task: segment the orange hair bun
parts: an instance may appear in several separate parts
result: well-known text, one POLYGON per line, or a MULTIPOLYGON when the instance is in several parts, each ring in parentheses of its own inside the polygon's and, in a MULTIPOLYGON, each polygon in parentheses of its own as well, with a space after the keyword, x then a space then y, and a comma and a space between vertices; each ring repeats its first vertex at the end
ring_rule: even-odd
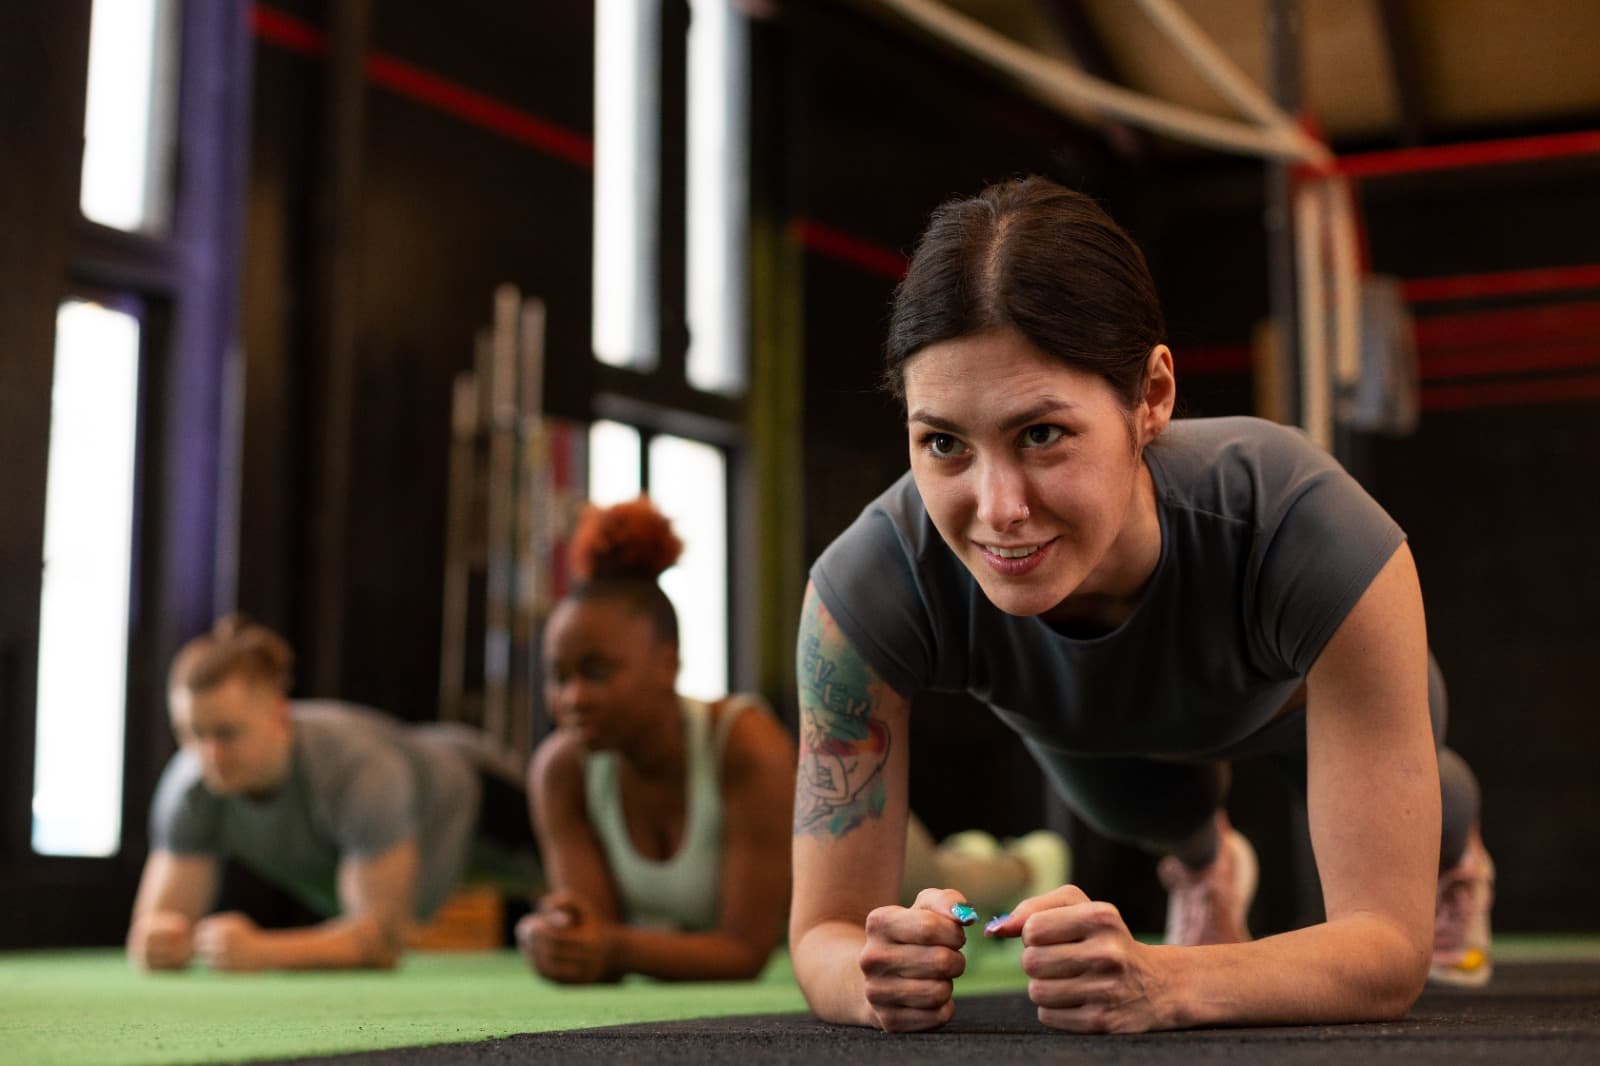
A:
POLYGON ((603 508, 588 504, 580 515, 570 548, 570 559, 573 572, 582 581, 624 578, 655 579, 680 558, 683 542, 674 534, 670 521, 656 509, 645 495, 637 499, 603 508))

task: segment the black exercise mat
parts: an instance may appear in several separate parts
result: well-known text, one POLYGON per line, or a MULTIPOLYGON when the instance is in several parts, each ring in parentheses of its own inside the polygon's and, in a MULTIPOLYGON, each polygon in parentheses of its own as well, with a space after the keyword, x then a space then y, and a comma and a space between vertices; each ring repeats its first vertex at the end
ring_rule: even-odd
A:
POLYGON ((560 1064, 619 1059, 657 1063, 877 1063, 982 1062, 986 1066, 1047 1061, 1103 1064, 1217 1062, 1253 1064, 1412 1063, 1529 1063, 1538 1066, 1600 1063, 1600 962, 1499 963, 1492 986, 1482 990, 1429 990, 1402 1022, 1347 1025, 1194 1030, 1143 1035, 1083 1037, 1042 1028, 1025 994, 1013 993, 962 998, 953 1024, 936 1033, 901 1035, 824 1024, 804 1015, 782 1014, 634 1025, 517 1036, 484 1042, 381 1051, 298 1061, 358 1066, 378 1062, 425 1066, 512 1063, 560 1064))

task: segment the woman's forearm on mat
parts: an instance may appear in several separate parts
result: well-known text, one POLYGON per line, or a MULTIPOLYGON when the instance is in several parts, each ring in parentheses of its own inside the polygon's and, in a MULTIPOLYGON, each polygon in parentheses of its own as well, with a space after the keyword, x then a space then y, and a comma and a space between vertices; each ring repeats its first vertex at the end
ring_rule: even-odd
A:
POLYGON ((1418 951, 1397 924, 1378 914, 1357 914, 1244 944, 1161 948, 1171 1007, 1170 1028, 1213 1025, 1330 1023, 1387 1020, 1403 1017, 1419 995, 1427 973, 1428 955, 1418 951))
POLYGON ((634 973, 665 980, 746 980, 758 976, 771 954, 771 947, 764 951, 738 936, 722 932, 683 933, 619 925, 612 953, 613 969, 616 975, 634 973))
POLYGON ((871 1026, 875 1024, 875 1017, 865 997, 865 980, 860 967, 860 955, 867 939, 864 927, 840 920, 827 920, 812 926, 791 941, 790 947, 796 979, 814 1014, 824 1020, 838 1023, 871 1026))

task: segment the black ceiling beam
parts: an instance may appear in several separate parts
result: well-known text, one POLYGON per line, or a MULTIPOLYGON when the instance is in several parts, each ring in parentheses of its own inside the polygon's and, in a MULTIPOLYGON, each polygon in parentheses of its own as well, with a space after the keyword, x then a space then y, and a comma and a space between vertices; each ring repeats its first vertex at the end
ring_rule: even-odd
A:
MULTIPOLYGON (((1092 24, 1084 9, 1083 0, 1043 0, 1043 10, 1077 65, 1088 75, 1121 86, 1123 81, 1098 29, 1092 24)), ((1125 123, 1108 118, 1103 120, 1113 149, 1128 160, 1141 160, 1148 154, 1144 135, 1125 123)))
POLYGON ((1426 124, 1419 58, 1420 53, 1419 38, 1415 21, 1405 0, 1377 0, 1384 45, 1389 59, 1392 87, 1399 111, 1399 141, 1402 146, 1415 146, 1424 143, 1426 124))

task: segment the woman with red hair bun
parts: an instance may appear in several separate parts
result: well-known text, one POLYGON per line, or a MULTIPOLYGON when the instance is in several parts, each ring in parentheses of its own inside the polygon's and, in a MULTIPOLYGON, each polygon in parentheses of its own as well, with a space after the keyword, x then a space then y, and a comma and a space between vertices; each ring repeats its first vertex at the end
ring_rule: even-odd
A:
MULTIPOLYGON (((584 984, 636 973, 667 979, 738 979, 755 977, 783 937, 789 908, 792 811, 797 756, 794 742, 759 695, 737 694, 707 704, 676 692, 679 656, 677 612, 656 581, 683 550, 667 519, 642 499, 585 512, 573 537, 571 562, 579 583, 553 611, 544 635, 546 699, 557 729, 536 749, 529 775, 529 800, 551 890, 518 926, 518 944, 534 969, 551 980, 584 984)), ((903 894, 910 900, 925 885, 958 885, 973 899, 999 908, 1066 877, 1067 852, 1061 838, 1042 830, 1005 845, 971 830, 938 847, 914 818, 908 826, 903 894)))
POLYGON ((518 926, 518 944, 534 969, 550 980, 573 983, 605 981, 636 973, 667 979, 740 980, 756 976, 784 935, 790 887, 789 858, 795 746, 761 697, 739 693, 707 704, 676 692, 679 653, 677 613, 656 579, 678 559, 682 546, 667 520, 643 497, 608 508, 587 508, 573 537, 571 563, 579 584, 553 610, 544 637, 546 702, 557 728, 536 750, 529 773, 530 802, 552 889, 518 926))

